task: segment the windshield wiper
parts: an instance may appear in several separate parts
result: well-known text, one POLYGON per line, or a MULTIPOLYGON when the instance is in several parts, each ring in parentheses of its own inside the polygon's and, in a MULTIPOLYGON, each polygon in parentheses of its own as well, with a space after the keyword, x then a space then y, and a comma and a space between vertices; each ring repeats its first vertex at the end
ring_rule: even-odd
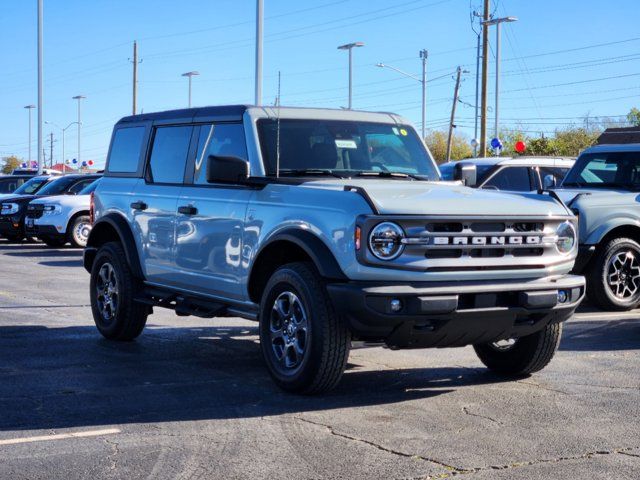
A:
POLYGON ((347 178, 343 176, 336 173, 331 170, 325 169, 317 169, 311 168, 309 169, 292 169, 280 170, 279 173, 280 175, 291 176, 305 176, 309 175, 318 176, 329 176, 342 179, 347 178))
POLYGON ((428 180, 428 177, 425 175, 418 175, 405 173, 401 172, 381 171, 363 171, 357 173, 356 176, 376 176, 384 178, 409 178, 415 180, 428 180))

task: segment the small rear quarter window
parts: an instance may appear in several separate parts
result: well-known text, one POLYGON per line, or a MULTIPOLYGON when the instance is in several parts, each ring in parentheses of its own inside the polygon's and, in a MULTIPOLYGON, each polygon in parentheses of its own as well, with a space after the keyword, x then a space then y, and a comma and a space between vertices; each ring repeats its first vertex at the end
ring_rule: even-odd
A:
POLYGON ((140 156, 142 145, 145 135, 145 127, 134 127, 120 128, 115 131, 107 164, 107 171, 113 173, 134 173, 138 171, 140 156))

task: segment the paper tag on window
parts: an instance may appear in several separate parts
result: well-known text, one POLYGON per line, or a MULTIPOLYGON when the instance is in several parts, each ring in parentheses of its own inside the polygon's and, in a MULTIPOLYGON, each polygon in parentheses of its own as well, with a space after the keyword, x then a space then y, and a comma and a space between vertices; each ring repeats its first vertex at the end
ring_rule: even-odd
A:
POLYGON ((354 140, 336 139, 335 142, 337 148, 350 149, 357 149, 357 145, 355 141, 354 140))

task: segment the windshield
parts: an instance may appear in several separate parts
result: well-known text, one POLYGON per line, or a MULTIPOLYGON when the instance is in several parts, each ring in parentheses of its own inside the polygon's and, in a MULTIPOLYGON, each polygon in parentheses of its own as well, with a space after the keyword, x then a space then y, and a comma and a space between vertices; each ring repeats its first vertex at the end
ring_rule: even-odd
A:
POLYGON ((78 177, 64 177, 64 176, 55 179, 49 183, 39 191, 38 190, 38 195, 45 196, 54 195, 58 195, 66 192, 68 188, 78 182, 78 177))
POLYGON ((568 173, 562 185, 564 187, 609 188, 639 189, 640 185, 640 152, 603 152, 601 153, 591 153, 580 156, 575 165, 568 173))
POLYGON ((47 182, 49 178, 38 177, 34 177, 36 178, 32 178, 14 191, 13 193, 20 195, 24 194, 27 195, 34 194, 40 190, 47 182))
MULTIPOLYGON (((280 155, 280 176, 303 176, 307 174, 316 174, 348 178, 352 176, 366 174, 385 176, 389 178, 401 178, 408 177, 432 180, 439 180, 439 174, 437 168, 419 139, 413 128, 399 125, 323 120, 281 120, 279 137, 280 155)), ((267 175, 275 175, 276 169, 277 119, 259 120, 259 134, 267 175)))

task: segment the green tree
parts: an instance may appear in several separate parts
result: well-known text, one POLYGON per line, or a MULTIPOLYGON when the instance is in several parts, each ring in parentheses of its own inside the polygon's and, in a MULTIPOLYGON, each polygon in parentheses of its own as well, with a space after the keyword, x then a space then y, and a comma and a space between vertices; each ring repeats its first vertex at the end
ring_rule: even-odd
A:
MULTIPOLYGON (((446 152, 447 148, 448 132, 435 130, 428 134, 425 140, 433 156, 437 163, 444 163, 446 160, 446 152)), ((466 136, 454 133, 452 141, 451 160, 458 160, 468 158, 472 156, 472 150, 468 139, 466 136)))
POLYGON ((627 115, 627 121, 633 126, 640 126, 640 109, 633 107, 629 112, 627 115))
POLYGON ((14 155, 10 156, 4 157, 2 159, 2 165, 1 172, 5 174, 12 174, 13 170, 20 167, 23 161, 14 155))

